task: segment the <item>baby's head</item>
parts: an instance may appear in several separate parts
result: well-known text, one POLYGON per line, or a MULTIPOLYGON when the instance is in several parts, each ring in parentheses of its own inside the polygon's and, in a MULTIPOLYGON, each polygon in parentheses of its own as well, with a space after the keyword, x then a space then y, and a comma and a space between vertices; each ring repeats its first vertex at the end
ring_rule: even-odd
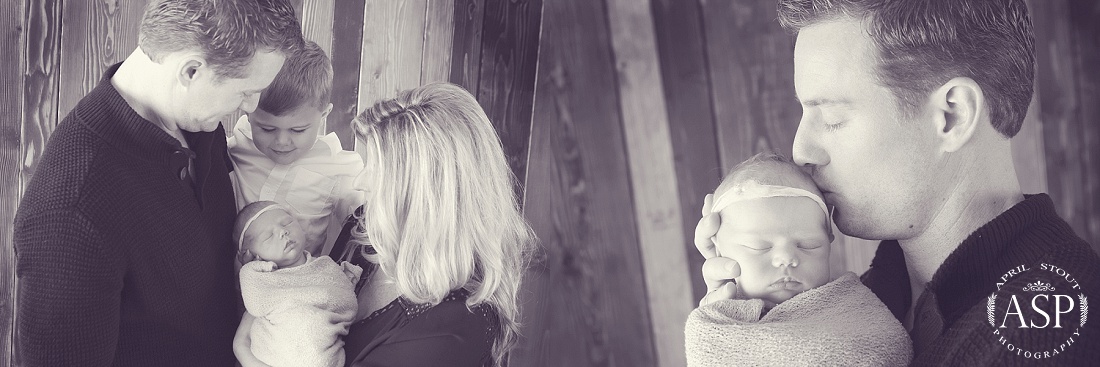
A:
POLYGON ((330 60, 323 50, 314 42, 306 41, 305 46, 297 53, 287 58, 282 68, 270 85, 261 94, 255 110, 247 115, 252 128, 253 142, 257 148, 273 161, 280 164, 289 164, 295 162, 311 150, 317 140, 319 132, 332 108, 330 101, 332 84, 332 72, 330 60))
POLYGON ((746 298, 760 298, 778 304, 806 290, 826 284, 830 279, 829 258, 830 244, 833 239, 829 214, 812 179, 789 159, 775 154, 761 153, 740 164, 731 171, 715 191, 713 212, 720 213, 721 225, 714 239, 719 255, 734 259, 741 266, 741 276, 736 279, 746 298))
POLYGON ((272 201, 258 201, 244 207, 238 215, 234 229, 234 238, 238 240, 239 250, 239 257, 244 262, 259 260, 274 262, 278 268, 287 268, 300 265, 306 261, 306 254, 303 248, 305 241, 304 231, 295 217, 281 205, 272 201))

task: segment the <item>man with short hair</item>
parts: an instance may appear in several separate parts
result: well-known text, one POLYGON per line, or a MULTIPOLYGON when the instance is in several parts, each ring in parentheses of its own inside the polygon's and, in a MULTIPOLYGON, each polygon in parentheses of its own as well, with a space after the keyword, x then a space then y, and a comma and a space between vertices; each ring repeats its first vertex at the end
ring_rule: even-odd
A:
POLYGON ((292 8, 285 0, 156 0, 147 7, 141 23, 138 48, 124 61, 109 68, 97 87, 87 94, 58 126, 45 148, 37 171, 24 194, 15 221, 16 274, 19 278, 15 348, 23 366, 233 366, 232 340, 239 316, 233 264, 235 249, 231 236, 235 207, 221 118, 239 109, 251 112, 261 91, 273 80, 286 58, 302 46, 301 28, 292 8))
MULTIPOLYGON (((1078 364, 1096 362, 1100 347, 1099 323, 1086 327, 1076 312, 1047 313, 1047 325, 1035 310, 1052 310, 1100 294, 1100 263, 1095 252, 1057 214, 1047 194, 1023 195, 1017 179, 1009 139, 1019 131, 1032 95, 1035 58, 1031 23, 1024 0, 779 0, 779 23, 796 34, 794 87, 804 111, 793 144, 793 159, 812 173, 841 231, 855 237, 883 240, 863 280, 909 330, 913 340, 916 365, 995 365, 1029 363, 1078 364), (1034 282, 1051 286, 1060 293, 1036 297, 1034 282), (1059 328, 1047 327, 1059 316, 1059 328)), ((712 215, 700 220, 695 242, 707 260, 702 269, 710 290, 703 303, 730 298, 736 286, 729 281, 740 273, 734 261, 716 257, 711 239, 720 219, 712 215)))

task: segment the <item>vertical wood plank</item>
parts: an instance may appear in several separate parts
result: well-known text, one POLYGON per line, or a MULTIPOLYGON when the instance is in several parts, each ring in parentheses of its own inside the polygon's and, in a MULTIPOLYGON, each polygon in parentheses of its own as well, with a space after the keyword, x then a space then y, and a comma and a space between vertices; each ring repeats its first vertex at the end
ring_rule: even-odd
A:
POLYGON ((518 182, 517 192, 522 199, 523 194, 531 131, 535 79, 538 59, 543 0, 514 0, 510 1, 487 1, 485 7, 480 63, 480 72, 477 98, 495 127, 504 144, 504 149, 518 182))
POLYGON ((1020 130, 1010 141, 1013 160, 1017 175, 1022 191, 1027 194, 1048 192, 1044 144, 1042 130, 1042 122, 1040 118, 1039 98, 1037 90, 1032 99, 1020 130))
POLYGON ((12 358, 14 336, 15 296, 16 286, 12 223, 21 196, 20 183, 21 120, 23 109, 22 51, 24 15, 23 7, 25 3, 21 1, 17 6, 11 6, 0 9, 0 73, 0 115, 8 117, 0 121, 0 296, 0 358, 0 364, 12 364, 12 358))
POLYGON ((61 65, 61 77, 59 115, 63 119, 81 98, 97 85, 108 67, 124 59, 136 49, 141 18, 147 1, 143 0, 133 1, 97 0, 93 1, 66 1, 63 17, 64 27, 61 34, 61 42, 63 59, 61 65))
POLYGON ((652 0, 651 4, 661 69, 662 82, 674 155, 678 192, 681 208, 684 237, 681 242, 686 252, 693 285, 693 300, 701 299, 706 294, 706 286, 699 272, 705 259, 695 248, 693 240, 695 227, 701 215, 700 211, 705 194, 712 192, 718 185, 721 175, 708 73, 699 1, 652 0))
POLYGON ((335 0, 309 0, 303 4, 301 10, 298 14, 301 21, 303 36, 306 39, 316 42, 327 55, 331 58, 333 46, 333 29, 335 5, 335 0))
POLYGON ((484 0, 455 0, 454 26, 452 48, 453 48, 452 63, 450 71, 450 82, 462 86, 476 96, 478 95, 478 85, 480 70, 482 29, 485 10, 484 5, 484 0))
POLYGON ((610 45, 603 3, 590 1, 548 1, 545 5, 545 20, 539 60, 528 189, 525 213, 540 240, 540 252, 529 271, 521 296, 524 328, 521 342, 514 352, 511 366, 656 366, 635 225, 633 204, 629 193, 630 179, 624 150, 610 45))
POLYGON ((398 91, 414 88, 420 85, 420 78, 423 55, 427 0, 390 1, 386 0, 368 0, 365 5, 359 88, 359 100, 360 110, 368 108, 380 99, 394 97, 398 91))
POLYGON ((714 104, 719 152, 724 172, 757 152, 770 150, 790 156, 794 136, 801 114, 801 109, 794 94, 793 79, 793 37, 783 31, 775 19, 777 15, 775 3, 753 0, 703 1, 704 27, 714 104))
POLYGON ((332 96, 333 110, 328 117, 327 132, 334 132, 339 136, 343 150, 353 150, 355 144, 350 123, 357 113, 357 105, 359 98, 360 72, 360 64, 363 46, 363 40, 365 0, 341 0, 334 3, 333 34, 333 47, 330 55, 333 65, 333 73, 334 77, 332 96))
POLYGON ((632 0, 608 0, 607 7, 611 38, 614 55, 621 112, 635 206, 635 214, 657 359, 660 366, 682 366, 686 365, 684 323, 693 308, 690 274, 686 249, 682 244, 685 238, 677 185, 677 177, 662 84, 651 10, 647 2, 632 0))
MULTIPOLYGON (((62 27, 62 3, 56 0, 25 0, 22 4, 23 33, 19 52, 12 53, 22 56, 22 63, 5 65, 19 65, 22 88, 21 100, 22 106, 20 113, 12 116, 20 116, 15 137, 20 145, 16 171, 17 183, 14 200, 4 205, 17 205, 25 186, 29 183, 47 140, 57 123, 58 117, 59 78, 60 70, 60 42, 62 27)), ((12 218, 6 218, 4 238, 8 241, 4 253, 11 251, 12 218)), ((5 319, 13 318, 16 282, 10 284, 12 291, 9 295, 12 309, 5 319)), ((14 279, 14 266, 4 267, 5 279, 14 279)), ((12 365, 20 365, 20 357, 15 349, 11 355, 12 365)), ((12 335, 14 327, 10 324, 4 331, 5 335, 12 335)), ((6 130, 2 136, 6 140, 12 137, 6 130)))
MULTIPOLYGON (((423 55, 420 84, 426 84, 434 82, 444 82, 449 80, 452 62, 454 34, 455 30, 454 18, 455 14, 455 0, 428 0, 424 36, 424 48, 422 52, 423 55)), ((476 92, 472 93, 476 97, 476 92)))
POLYGON ((1036 33, 1037 81, 1049 192, 1059 213, 1074 229, 1078 236, 1091 243, 1095 250, 1100 251, 1100 128, 1096 123, 1100 118, 1100 108, 1096 102, 1100 97, 1100 48, 1100 27, 1094 20, 1100 13, 1100 3, 1054 0, 1030 3, 1036 33))

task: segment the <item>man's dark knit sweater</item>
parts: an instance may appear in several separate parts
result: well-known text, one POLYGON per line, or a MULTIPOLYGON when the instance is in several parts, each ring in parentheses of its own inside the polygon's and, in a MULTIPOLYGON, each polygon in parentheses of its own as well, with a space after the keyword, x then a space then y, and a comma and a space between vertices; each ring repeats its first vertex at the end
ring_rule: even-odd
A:
MULTIPOLYGON (((960 366, 1045 365, 1071 366, 1100 364, 1100 320, 1088 322, 1080 328, 1079 294, 1096 301, 1100 292, 1100 259, 1087 243, 1075 235, 1069 225, 1057 215, 1049 195, 1031 195, 974 232, 951 253, 937 271, 915 304, 911 335, 914 345, 914 365, 956 365, 960 366), (1063 294, 1061 307, 1068 308, 1066 300, 1072 299, 1075 309, 1061 316, 1061 328, 1055 328, 1054 294, 1063 294), (1049 314, 1049 323, 1043 328, 1034 327, 1020 328, 1020 317, 1037 326, 1044 326, 1044 316, 1032 309, 1032 298, 1043 293, 1035 303, 1049 314), (1024 290, 1038 280, 1053 287, 1054 291, 1024 290), (996 292, 993 316, 987 313, 988 298, 996 292), (1017 297, 1018 305, 1008 314, 1012 297, 1017 297), (990 326, 990 317, 997 327, 990 326)), ((896 241, 885 241, 880 244, 870 269, 863 276, 864 282, 902 321, 910 308, 912 297, 902 249, 896 241)))
POLYGON ((236 362, 232 352, 232 340, 238 322, 233 262, 235 249, 230 236, 236 208, 227 165, 225 132, 221 128, 209 133, 184 133, 189 149, 134 111, 111 84, 115 64, 96 88, 83 98, 52 135, 17 211, 14 236, 17 275, 19 281, 15 346, 24 366, 231 366, 236 362), (193 157, 194 180, 185 175, 189 157, 193 157))

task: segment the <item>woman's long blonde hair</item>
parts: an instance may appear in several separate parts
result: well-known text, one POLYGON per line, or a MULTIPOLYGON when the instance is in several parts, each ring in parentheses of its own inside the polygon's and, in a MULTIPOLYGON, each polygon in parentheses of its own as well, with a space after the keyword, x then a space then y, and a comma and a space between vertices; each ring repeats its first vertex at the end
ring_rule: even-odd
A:
POLYGON ((507 163, 500 140, 483 110, 469 92, 453 84, 437 83, 402 92, 395 98, 382 101, 360 114, 352 123, 356 138, 366 151, 367 180, 369 187, 365 212, 354 235, 356 241, 370 243, 378 254, 373 256, 382 271, 393 278, 402 296, 413 302, 437 304, 454 289, 463 288, 470 292, 467 307, 483 304, 492 305, 499 317, 500 332, 492 351, 495 365, 500 365, 516 341, 519 329, 517 295, 534 235, 521 214, 513 185, 515 180, 507 163))

